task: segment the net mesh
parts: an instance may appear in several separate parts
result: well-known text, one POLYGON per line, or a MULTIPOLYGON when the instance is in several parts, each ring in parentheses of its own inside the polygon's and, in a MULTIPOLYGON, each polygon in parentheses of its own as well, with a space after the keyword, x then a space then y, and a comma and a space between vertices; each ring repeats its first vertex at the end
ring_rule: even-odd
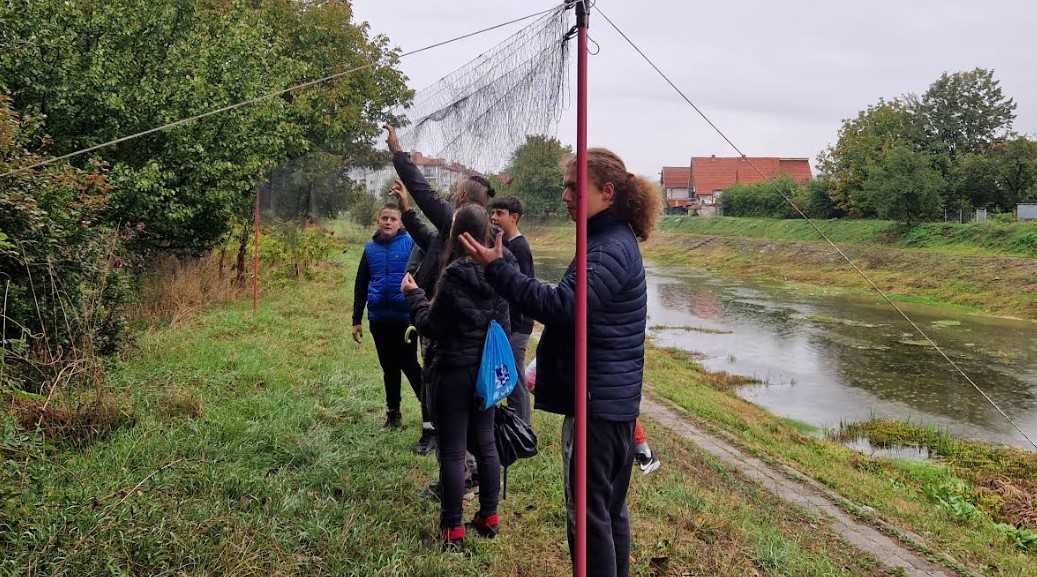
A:
POLYGON ((568 43, 564 40, 571 27, 572 11, 559 6, 489 50, 416 94, 412 105, 399 112, 409 123, 399 132, 402 148, 453 161, 480 172, 497 172, 504 168, 512 153, 528 136, 553 134, 563 109, 568 77, 568 43))
MULTIPOLYGON (((530 135, 553 135, 564 106, 568 79, 568 41, 573 11, 560 4, 474 59, 416 93, 411 105, 391 111, 401 126, 398 132, 403 150, 421 153, 431 165, 442 167, 437 176, 427 175, 431 185, 447 191, 454 180, 472 172, 495 173, 504 170, 513 153, 530 135)), ((334 146, 290 160, 273 170, 259 187, 263 215, 285 220, 311 221, 338 216, 344 211, 363 224, 371 223, 396 173, 385 154, 372 150, 333 150, 334 146)))

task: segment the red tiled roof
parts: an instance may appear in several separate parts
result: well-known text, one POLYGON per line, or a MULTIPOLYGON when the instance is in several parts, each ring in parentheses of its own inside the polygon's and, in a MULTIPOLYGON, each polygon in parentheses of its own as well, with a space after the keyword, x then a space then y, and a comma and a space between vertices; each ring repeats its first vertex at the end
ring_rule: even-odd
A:
POLYGON ((692 157, 691 162, 691 181, 696 195, 710 195, 716 191, 726 189, 736 184, 747 184, 772 179, 783 173, 789 175, 798 182, 804 182, 812 180, 808 158, 754 157, 712 157, 692 157), (754 165, 763 175, 753 168, 754 165))
POLYGON ((457 162, 448 162, 442 159, 425 156, 420 152, 412 151, 409 153, 413 163, 417 166, 426 166, 441 167, 449 171, 461 173, 467 176, 482 174, 475 170, 470 169, 457 162))
POLYGON ((690 167, 662 167, 662 185, 664 189, 668 188, 685 189, 689 188, 689 184, 691 171, 690 167))

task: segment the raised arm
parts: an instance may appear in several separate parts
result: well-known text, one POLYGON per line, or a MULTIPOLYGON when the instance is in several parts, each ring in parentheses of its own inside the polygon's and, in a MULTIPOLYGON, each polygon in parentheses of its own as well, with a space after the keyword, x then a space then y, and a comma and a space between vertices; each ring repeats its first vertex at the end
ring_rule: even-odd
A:
POLYGON ((425 224, 414 210, 407 210, 402 213, 402 222, 404 227, 412 238, 417 246, 423 251, 427 251, 430 245, 432 240, 438 233, 425 224))
POLYGON ((387 144, 393 157, 394 168, 410 195, 432 225, 443 235, 448 234, 452 223, 454 207, 428 184, 424 176, 411 160, 409 154, 402 151, 394 126, 386 124, 382 127, 388 131, 387 144))

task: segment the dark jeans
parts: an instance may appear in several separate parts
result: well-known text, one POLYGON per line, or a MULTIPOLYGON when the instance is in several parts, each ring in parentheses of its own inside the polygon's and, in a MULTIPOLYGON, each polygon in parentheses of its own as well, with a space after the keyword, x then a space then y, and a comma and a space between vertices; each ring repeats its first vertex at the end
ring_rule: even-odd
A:
POLYGON ((478 367, 465 369, 447 369, 434 375, 436 394, 436 420, 439 440, 440 484, 442 493, 440 527, 447 528, 462 525, 466 449, 475 455, 480 482, 479 501, 481 514, 489 515, 497 512, 500 483, 500 464, 494 437, 494 407, 484 411, 477 408, 475 398, 475 383, 478 367))
POLYGON ((401 403, 401 372, 406 375, 411 387, 422 406, 422 420, 427 421, 427 413, 423 399, 421 369, 417 361, 417 342, 404 342, 404 335, 409 323, 402 321, 373 321, 368 324, 374 341, 379 361, 382 368, 387 411, 399 411, 401 403))
MULTIPOLYGON (((630 533, 626 502, 634 455, 634 421, 618 422, 599 420, 588 420, 587 431, 587 574, 599 577, 627 577, 629 573, 630 549, 630 533)), ((575 567, 575 461, 572 457, 575 443, 575 417, 566 417, 563 422, 562 437, 563 465, 567 514, 567 529, 570 555, 575 567)))

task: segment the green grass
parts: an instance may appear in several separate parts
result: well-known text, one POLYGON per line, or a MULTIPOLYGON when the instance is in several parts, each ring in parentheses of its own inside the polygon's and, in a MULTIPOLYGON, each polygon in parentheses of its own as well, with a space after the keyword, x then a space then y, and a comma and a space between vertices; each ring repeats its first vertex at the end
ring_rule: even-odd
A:
MULTIPOLYGON (((1037 554, 1021 547, 997 524, 1006 521, 1019 526, 1026 519, 1033 523, 1033 506, 1026 507, 1026 495, 1037 494, 1037 457, 1023 450, 955 440, 937 429, 902 423, 885 423, 883 427, 852 425, 847 431, 859 431, 863 427, 873 434, 847 433, 847 438, 864 435, 877 445, 894 446, 926 445, 936 454, 935 460, 918 462, 869 457, 818 436, 816 432, 770 414, 734 395, 724 376, 705 371, 686 354, 674 350, 651 347, 647 359, 646 379, 652 393, 684 408, 701 426, 732 439, 744 449, 769 461, 785 463, 828 486, 854 504, 847 509, 854 513, 881 519, 888 532, 923 535, 933 552, 948 554, 974 571, 983 566, 997 566, 997 575, 1025 576, 1037 574, 1037 554), (962 516, 936 498, 944 487, 966 487, 963 491, 984 514, 977 517, 962 516), (1022 496, 1011 491, 1020 488, 1022 496)), ((766 545, 767 559, 779 558, 790 548, 773 546, 773 535, 758 542, 766 545)))
MULTIPOLYGON (((990 221, 983 223, 924 223, 908 226, 891 221, 869 220, 818 220, 813 223, 837 245, 874 245, 926 249, 965 254, 980 254, 1031 257, 1037 256, 1037 222, 1005 223, 990 221)), ((752 218, 666 216, 661 222, 659 231, 769 239, 784 242, 825 242, 816 230, 805 220, 752 218)))
MULTIPOLYGON (((355 575, 359 576, 522 575, 565 575, 569 573, 558 442, 559 417, 537 412, 533 423, 540 434, 541 455, 512 467, 507 498, 501 505, 503 535, 494 542, 473 539, 465 556, 444 555, 435 544, 439 505, 417 496, 436 475, 435 461, 412 453, 420 431, 417 402, 405 391, 403 430, 380 433, 384 401, 379 369, 370 340, 359 346, 348 339, 353 276, 365 230, 336 224, 336 255, 305 283, 281 283, 263 293, 257 315, 247 301, 207 308, 176 323, 164 323, 138 333, 134 346, 110 365, 107 389, 134 414, 135 420, 80 449, 48 444, 37 433, 18 429, 7 415, 0 416, 0 575, 355 575)), ((774 498, 668 431, 647 423, 654 448, 666 458, 664 467, 649 477, 635 476, 629 496, 633 535, 633 575, 657 575, 663 565, 668 572, 727 576, 812 574, 881 575, 876 563, 832 535, 817 535, 815 520, 774 498)))

